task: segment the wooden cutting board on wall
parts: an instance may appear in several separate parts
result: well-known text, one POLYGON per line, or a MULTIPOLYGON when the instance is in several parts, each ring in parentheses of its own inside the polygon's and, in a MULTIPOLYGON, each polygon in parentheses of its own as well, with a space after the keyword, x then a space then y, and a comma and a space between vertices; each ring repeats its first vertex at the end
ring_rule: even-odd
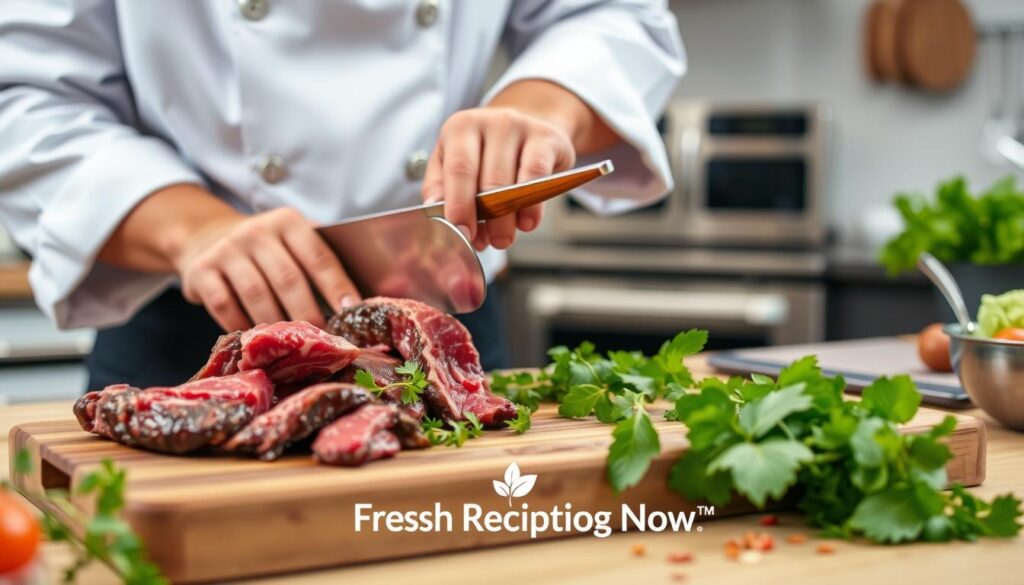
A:
MULTIPOLYGON (((16 479, 16 484, 37 505, 59 515, 78 528, 93 508, 89 498, 71 496, 72 515, 38 495, 49 488, 74 488, 107 457, 127 471, 125 517, 146 543, 151 557, 173 582, 213 581, 529 541, 528 532, 463 532, 460 519, 464 504, 476 503, 485 511, 508 512, 508 499, 497 494, 493 485, 514 461, 523 474, 537 474, 534 490, 512 504, 536 510, 571 504, 574 511, 613 511, 611 526, 618 530, 621 505, 628 504, 633 511, 692 511, 698 508, 665 487, 670 466, 687 447, 683 425, 658 421, 663 451, 640 486, 616 496, 604 479, 605 456, 611 440, 609 425, 558 418, 553 408, 546 406, 534 416, 532 429, 522 437, 507 431, 492 431, 458 449, 442 448, 400 453, 396 458, 353 469, 322 466, 299 454, 271 463, 224 457, 173 457, 132 449, 84 433, 73 419, 17 425, 10 433, 11 453, 23 448, 31 452, 34 474, 16 479), (453 533, 355 532, 355 503, 372 504, 374 510, 428 511, 439 505, 454 514, 453 533)), ((985 428, 981 420, 957 414, 958 426, 949 442, 955 458, 948 464, 949 479, 969 486, 980 484, 985 476, 985 428)), ((923 408, 904 431, 919 432, 939 422, 946 413, 923 408)), ((714 517, 750 511, 749 504, 714 509, 714 517)), ((548 531, 541 538, 558 536, 548 531)))

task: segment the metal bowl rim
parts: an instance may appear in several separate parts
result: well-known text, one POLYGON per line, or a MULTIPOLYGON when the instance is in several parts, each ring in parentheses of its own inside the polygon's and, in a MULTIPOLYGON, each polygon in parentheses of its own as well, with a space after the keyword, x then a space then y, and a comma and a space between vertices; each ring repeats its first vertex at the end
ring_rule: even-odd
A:
POLYGON ((959 323, 943 324, 942 331, 951 337, 961 341, 985 344, 1024 348, 1024 342, 1020 341, 998 339, 961 333, 959 323))

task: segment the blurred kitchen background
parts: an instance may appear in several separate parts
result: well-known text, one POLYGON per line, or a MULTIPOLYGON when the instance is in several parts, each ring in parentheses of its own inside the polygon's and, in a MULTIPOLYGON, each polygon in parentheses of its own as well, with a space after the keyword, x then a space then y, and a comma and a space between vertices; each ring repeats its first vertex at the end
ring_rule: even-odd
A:
MULTIPOLYGON (((511 267, 502 279, 515 365, 542 364, 545 347, 591 339, 603 348, 656 350, 661 341, 684 327, 710 327, 715 348, 832 340, 913 332, 938 318, 928 283, 916 274, 890 278, 875 260, 878 247, 901 226, 890 200, 900 191, 932 192, 940 181, 963 174, 976 191, 1007 175, 1024 176, 1007 158, 1015 156, 1024 166, 1024 147, 1003 141, 1003 155, 996 147, 998 138, 1024 129, 1024 1, 1015 0, 672 0, 689 58, 689 69, 660 125, 677 175, 675 191, 660 205, 616 219, 596 219, 565 199, 551 204, 541 230, 520 239, 511 251, 511 267), (957 5, 965 6, 970 21, 964 21, 957 5)), ((86 381, 81 359, 91 346, 91 331, 57 332, 33 305, 24 278, 25 260, 0 230, 0 403, 51 399, 79 395, 86 381)))

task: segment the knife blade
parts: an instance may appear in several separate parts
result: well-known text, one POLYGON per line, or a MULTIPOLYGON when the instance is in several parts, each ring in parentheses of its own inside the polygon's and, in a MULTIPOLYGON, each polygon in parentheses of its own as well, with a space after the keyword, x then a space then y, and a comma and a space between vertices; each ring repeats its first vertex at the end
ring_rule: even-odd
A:
MULTIPOLYGON (((444 201, 352 218, 333 225, 318 228, 319 233, 339 258, 362 296, 390 296, 416 299, 450 313, 465 313, 478 309, 485 299, 486 282, 482 265, 472 245, 460 231, 444 217, 444 201)), ((506 215, 565 193, 614 170, 610 159, 529 181, 480 193, 476 196, 477 218, 482 221, 506 215)))

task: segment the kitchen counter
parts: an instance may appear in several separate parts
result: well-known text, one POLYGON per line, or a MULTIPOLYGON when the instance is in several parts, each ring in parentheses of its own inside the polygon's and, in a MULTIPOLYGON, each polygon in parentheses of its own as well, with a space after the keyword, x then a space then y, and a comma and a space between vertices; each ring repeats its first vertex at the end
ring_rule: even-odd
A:
MULTIPOLYGON (((702 532, 650 534, 632 532, 604 538, 578 537, 542 542, 287 575, 252 581, 263 584, 291 583, 312 584, 337 582, 447 584, 461 576, 473 575, 489 583, 670 583, 682 581, 693 584, 747 582, 767 584, 830 583, 935 583, 968 576, 968 583, 1012 583, 1024 573, 1024 537, 1010 540, 986 539, 976 543, 926 544, 887 546, 831 541, 836 553, 828 555, 815 553, 817 538, 800 545, 787 544, 785 536, 797 532, 815 535, 795 514, 782 514, 779 527, 761 528, 755 515, 706 522, 702 532), (752 530, 769 532, 776 537, 776 550, 765 555, 760 563, 744 564, 727 560, 722 553, 722 542, 752 530), (685 550, 695 555, 692 563, 669 564, 667 555, 685 550), (634 556, 631 550, 641 544, 646 550, 645 556, 634 556)), ((979 411, 966 412, 986 421, 988 429, 987 479, 983 485, 970 490, 987 498, 1010 491, 1024 495, 1024 436, 1004 428, 979 411)), ((13 425, 30 421, 71 417, 70 401, 0 407, 0 476, 8 473, 7 434, 13 425)), ((55 582, 72 557, 66 545, 45 543, 42 558, 55 582)), ((112 583, 116 577, 105 566, 94 566, 80 575, 79 584, 112 583)), ((698 376, 711 373, 699 358, 688 363, 698 376)))

